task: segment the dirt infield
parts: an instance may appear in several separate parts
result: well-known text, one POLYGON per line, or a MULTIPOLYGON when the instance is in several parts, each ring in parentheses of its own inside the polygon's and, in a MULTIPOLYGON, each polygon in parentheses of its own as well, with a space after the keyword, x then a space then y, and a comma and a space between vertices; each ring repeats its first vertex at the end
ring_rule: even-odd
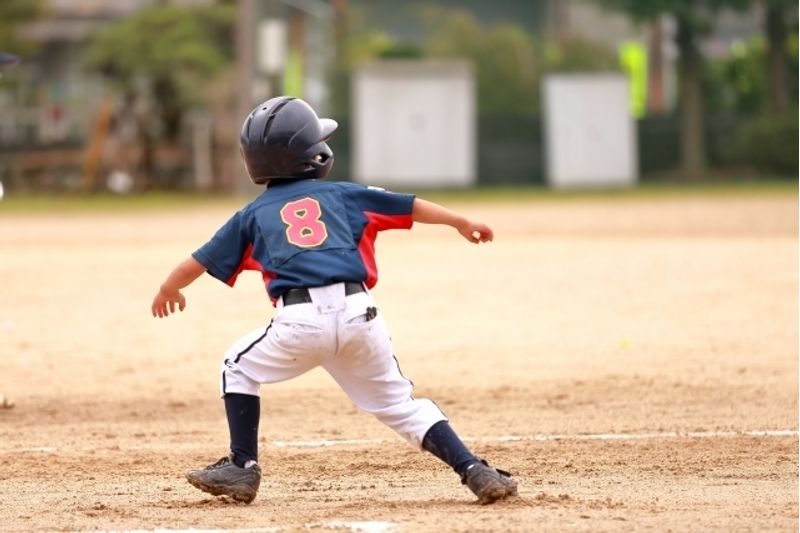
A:
POLYGON ((230 206, 218 204, 142 213, 41 214, 0 214, 0 391, 17 402, 13 409, 0 409, 0 531, 188 530, 432 532, 469 531, 797 531, 798 523, 798 206, 796 194, 762 196, 493 203, 455 205, 494 226, 497 240, 489 245, 470 246, 449 229, 418 225, 412 232, 383 233, 377 243, 381 280, 374 291, 389 324, 402 368, 416 383, 416 395, 435 399, 478 453, 514 473, 521 489, 517 499, 482 507, 446 466, 410 447, 369 416, 356 411, 324 371, 317 370, 290 382, 263 388, 261 450, 265 478, 257 500, 250 507, 207 496, 184 482, 183 473, 225 455, 228 435, 216 377, 222 352, 240 335, 267 322, 272 312, 258 275, 243 275, 233 290, 207 277, 186 290, 187 311, 164 321, 149 317, 150 298, 170 268, 204 241, 227 218, 230 206))

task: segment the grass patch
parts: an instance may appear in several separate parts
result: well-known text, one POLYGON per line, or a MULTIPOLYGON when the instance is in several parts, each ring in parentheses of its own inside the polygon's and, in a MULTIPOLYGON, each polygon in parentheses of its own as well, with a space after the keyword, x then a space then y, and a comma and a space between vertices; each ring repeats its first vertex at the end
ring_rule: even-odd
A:
POLYGON ((622 201, 644 199, 652 200, 686 198, 707 198, 781 196, 798 196, 798 182, 786 180, 741 180, 736 181, 670 182, 647 182, 631 188, 556 190, 542 186, 536 187, 482 187, 460 191, 422 190, 416 192, 422 197, 435 201, 455 200, 486 202, 570 201, 615 200, 622 201))
POLYGON ((227 195, 214 195, 172 192, 155 192, 122 196, 109 194, 67 195, 28 194, 20 195, 7 195, 0 203, 0 216, 7 214, 33 213, 37 214, 48 213, 68 214, 73 213, 118 213, 176 210, 201 208, 205 206, 229 206, 234 209, 250 200, 246 198, 227 195))
MULTIPOLYGON (((798 196, 798 182, 786 180, 728 180, 724 181, 684 182, 649 182, 630 189, 599 189, 553 190, 543 186, 517 187, 496 186, 454 190, 422 189, 411 190, 421 197, 441 203, 460 202, 512 203, 519 202, 600 201, 652 200, 665 199, 783 196, 798 196)), ((0 203, 0 215, 28 213, 36 214, 49 213, 61 214, 135 212, 195 209, 206 207, 224 207, 235 210, 252 200, 256 195, 205 194, 173 192, 151 192, 124 196, 105 194, 73 195, 53 195, 41 194, 7 195, 0 203)))

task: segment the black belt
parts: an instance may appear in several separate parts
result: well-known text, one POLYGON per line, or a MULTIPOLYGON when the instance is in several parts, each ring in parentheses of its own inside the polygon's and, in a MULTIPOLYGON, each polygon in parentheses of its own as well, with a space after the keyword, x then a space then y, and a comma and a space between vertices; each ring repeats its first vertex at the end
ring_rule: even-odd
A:
MULTIPOLYGON (((308 288, 293 288, 295 289, 290 289, 282 295, 283 305, 285 306, 304 303, 311 303, 312 301, 308 288)), ((345 295, 348 296, 366 291, 366 290, 362 282, 353 282, 349 281, 344 283, 345 285, 345 295)))

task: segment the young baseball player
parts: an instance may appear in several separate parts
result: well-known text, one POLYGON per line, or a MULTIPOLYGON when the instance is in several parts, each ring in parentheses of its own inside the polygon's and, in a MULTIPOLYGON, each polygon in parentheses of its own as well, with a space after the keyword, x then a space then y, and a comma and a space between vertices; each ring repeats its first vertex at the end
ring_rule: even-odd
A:
POLYGON ((466 448, 434 401, 412 397, 412 382, 400 372, 384 321, 369 291, 378 281, 373 245, 378 231, 396 228, 409 229, 414 222, 450 225, 471 243, 490 242, 494 235, 488 226, 468 219, 437 204, 406 194, 397 194, 352 183, 321 181, 331 170, 334 156, 326 142, 338 125, 331 119, 319 119, 307 102, 291 97, 275 97, 254 108, 241 129, 240 148, 252 182, 266 185, 266 191, 231 217, 210 240, 172 270, 153 300, 152 315, 163 318, 186 307, 182 290, 205 272, 232 286, 243 269, 260 271, 277 311, 270 324, 242 337, 224 354, 220 382, 230 433, 230 453, 212 465, 186 473, 188 481, 202 491, 249 503, 255 499, 262 473, 258 463, 258 431, 260 415, 259 385, 287 380, 321 365, 360 409, 372 414, 416 447, 429 451, 452 467, 483 505, 516 494, 517 486, 508 473, 491 467, 466 448))

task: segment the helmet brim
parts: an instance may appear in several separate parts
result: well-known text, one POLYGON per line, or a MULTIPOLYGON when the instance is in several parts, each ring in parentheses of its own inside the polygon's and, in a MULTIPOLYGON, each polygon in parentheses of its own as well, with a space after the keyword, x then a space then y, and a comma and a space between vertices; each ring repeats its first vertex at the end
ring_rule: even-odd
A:
POLYGON ((319 120, 321 128, 322 136, 322 140, 324 140, 331 136, 332 133, 338 128, 338 124, 334 119, 323 118, 319 120))

